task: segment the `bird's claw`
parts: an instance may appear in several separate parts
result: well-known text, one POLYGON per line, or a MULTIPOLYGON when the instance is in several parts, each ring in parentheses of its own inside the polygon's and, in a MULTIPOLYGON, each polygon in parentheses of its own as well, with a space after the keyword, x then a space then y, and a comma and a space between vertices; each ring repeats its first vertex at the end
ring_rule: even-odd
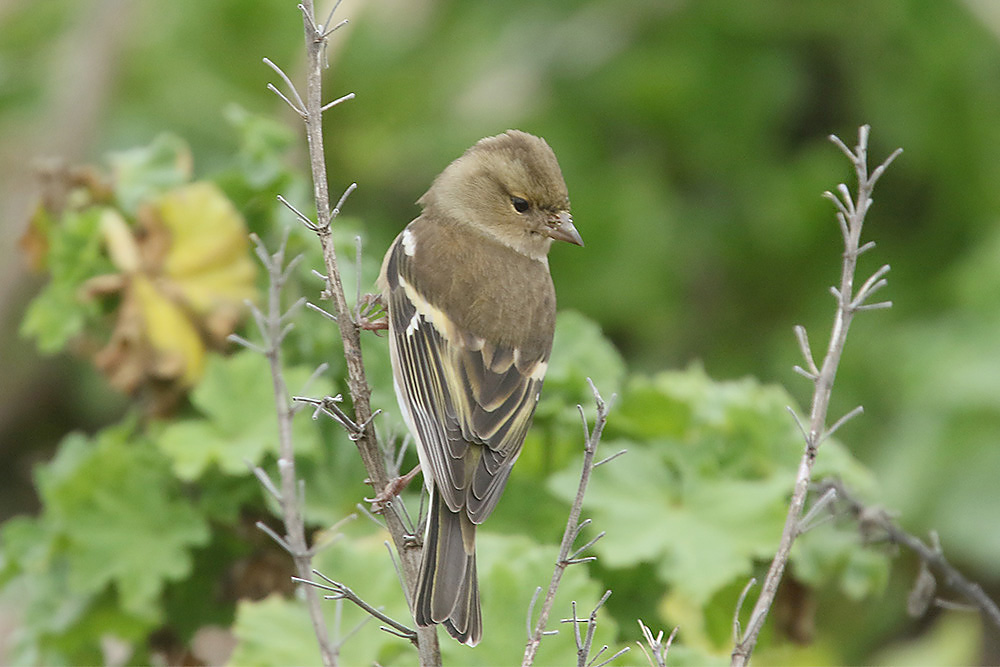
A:
POLYGON ((390 505, 393 498, 399 495, 409 484, 421 469, 419 464, 409 472, 404 475, 394 477, 388 481, 384 488, 373 498, 364 498, 365 502, 371 503, 371 509, 372 513, 377 514, 383 513, 384 509, 390 505))
POLYGON ((388 329, 388 321, 385 303, 381 294, 374 294, 368 293, 363 296, 357 306, 357 324, 363 330, 378 332, 388 329))

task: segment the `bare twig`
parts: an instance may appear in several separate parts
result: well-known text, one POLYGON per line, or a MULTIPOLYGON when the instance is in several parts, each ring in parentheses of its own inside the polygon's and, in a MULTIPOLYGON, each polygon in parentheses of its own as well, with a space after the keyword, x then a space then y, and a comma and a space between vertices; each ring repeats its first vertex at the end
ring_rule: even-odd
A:
MULTIPOLYGON (((328 313, 310 303, 306 306, 322 313, 337 323, 342 337, 353 415, 353 419, 332 400, 313 403, 317 408, 331 415, 344 426, 357 446, 368 475, 368 480, 377 491, 386 488, 389 479, 372 421, 378 412, 371 409, 369 388, 362 359, 359 328, 348 307, 338 266, 331 226, 347 198, 358 187, 355 182, 348 186, 335 206, 331 209, 323 143, 322 112, 354 97, 353 93, 323 104, 322 74, 326 64, 326 41, 334 31, 346 24, 346 20, 330 25, 340 0, 335 3, 325 23, 317 23, 315 16, 314 0, 302 0, 298 7, 302 14, 307 61, 306 84, 302 95, 280 66, 265 58, 264 62, 278 75, 288 91, 287 95, 271 84, 267 85, 303 119, 308 146, 316 216, 314 221, 282 197, 278 200, 289 209, 303 225, 317 234, 321 245, 326 273, 322 276, 326 284, 323 296, 332 299, 334 312, 328 313)), ((384 519, 400 558, 405 593, 408 598, 412 596, 419 565, 420 553, 397 512, 385 512, 384 519)), ((281 502, 288 507, 299 502, 291 449, 282 448, 281 473, 282 479, 281 502)), ((441 665, 435 627, 416 630, 420 665, 441 665)), ((304 539, 298 540, 302 522, 300 515, 289 527, 288 545, 293 554, 307 554, 304 539)), ((275 391, 279 398, 279 415, 290 416, 297 407, 289 401, 283 382, 275 379, 275 391)), ((336 658, 328 642, 320 637, 324 663, 331 664, 336 658)), ((288 326, 281 326, 264 338, 275 342, 287 333, 288 326)), ((308 579, 311 571, 296 558, 300 579, 308 579)), ((253 314, 263 332, 266 318, 260 313, 253 314)), ((313 588, 307 588, 310 601, 317 599, 313 588)), ((257 253, 265 263, 266 252, 259 248, 257 253)), ((290 436, 290 428, 283 428, 281 437, 290 436)), ((252 347, 248 340, 236 340, 242 345, 252 347)))
POLYGON ((752 588, 757 582, 756 578, 751 578, 743 588, 738 598, 735 608, 733 620, 733 640, 734 644, 739 643, 743 635, 740 622, 740 615, 747 596, 752 588))
POLYGON ((416 632, 405 625, 393 619, 380 610, 374 607, 365 601, 347 586, 328 577, 317 570, 311 571, 324 580, 326 584, 296 577, 292 578, 299 583, 311 586, 333 594, 324 596, 325 599, 334 600, 344 599, 351 602, 370 615, 380 621, 395 629, 398 635, 405 637, 416 644, 417 638, 416 632))
MULTIPOLYGON (((961 595, 976 609, 980 611, 984 619, 1000 630, 1000 607, 985 593, 980 585, 969 580, 950 563, 943 554, 936 534, 931 534, 931 544, 926 543, 898 526, 889 513, 882 509, 868 507, 850 493, 839 480, 823 480, 819 488, 822 492, 835 494, 839 506, 844 507, 849 515, 858 522, 862 534, 868 542, 883 538, 893 544, 901 545, 914 552, 921 559, 921 574, 915 587, 916 595, 911 595, 911 611, 922 613, 933 599, 936 581, 929 570, 937 572, 944 585, 961 595), (917 604, 917 598, 925 598, 925 604, 917 604)), ((937 599, 933 601, 939 606, 953 607, 953 603, 937 599)))
MULTIPOLYGON (((522 662, 522 667, 533 664, 542 638, 546 633, 546 627, 558 587, 565 569, 572 564, 592 560, 592 558, 577 558, 583 549, 578 549, 571 555, 572 546, 584 526, 588 524, 589 520, 580 523, 579 519, 586 490, 594 464, 595 456, 615 395, 606 403, 589 377, 588 382, 592 391, 597 409, 597 414, 592 431, 588 428, 585 415, 582 419, 585 437, 584 460, 576 497, 570 511, 560 548, 559 554, 540 613, 538 620, 529 636, 522 662)), ((538 593, 536 593, 529 608, 528 627, 531 628, 531 616, 538 593)), ((601 537, 602 533, 583 548, 589 547, 601 537)))
POLYGON ((262 61, 278 74, 282 79, 295 99, 294 103, 272 84, 267 84, 268 89, 275 93, 293 109, 299 115, 304 118, 306 113, 303 101, 293 83, 280 67, 276 66, 269 58, 264 58, 262 61))
MULTIPOLYGON (((901 148, 895 151, 869 175, 867 156, 869 126, 859 128, 858 144, 852 151, 838 137, 830 136, 831 140, 848 158, 854 166, 858 184, 857 196, 852 198, 846 185, 840 184, 837 189, 838 194, 823 193, 837 208, 837 220, 844 240, 844 248, 840 286, 831 290, 837 300, 837 307, 827 352, 820 367, 816 367, 804 329, 796 328, 796 335, 805 360, 806 369, 798 368, 797 372, 812 380, 814 387, 808 429, 799 424, 805 435, 806 447, 799 465, 793 493, 779 546, 773 559, 743 636, 738 638, 732 654, 732 665, 744 665, 748 663, 768 613, 774 600, 795 539, 800 532, 802 516, 818 446, 827 435, 826 423, 830 397, 849 327, 855 313, 862 310, 886 307, 890 304, 867 304, 868 298, 885 284, 883 277, 890 267, 884 265, 855 292, 853 288, 858 255, 871 246, 861 246, 860 237, 874 186, 886 167, 900 154, 901 148)), ((844 419, 834 425, 839 428, 844 419)))
POLYGON ((825 523, 831 518, 828 513, 820 517, 821 513, 829 507, 836 499, 836 494, 829 490, 822 493, 818 499, 812 505, 799 522, 799 535, 803 534, 816 527, 825 523))
POLYGON ((310 302, 306 302, 306 307, 320 314, 333 323, 337 323, 337 317, 320 307, 310 302))
POLYGON ((608 658, 599 663, 597 662, 605 652, 610 648, 605 644, 591 659, 590 654, 597 625, 597 613, 611 595, 612 591, 608 590, 597 603, 587 618, 581 619, 576 615, 576 601, 571 602, 572 618, 560 620, 564 623, 572 623, 574 627, 574 634, 577 651, 577 667, 603 667, 629 651, 631 647, 624 647, 608 658), (581 626, 586 626, 586 634, 582 635, 580 631, 581 626))
MULTIPOLYGON (((295 458, 292 434, 292 420, 294 412, 283 373, 281 342, 288 331, 289 324, 283 324, 285 318, 281 308, 281 291, 295 262, 285 263, 285 238, 274 255, 268 253, 262 241, 254 235, 253 240, 258 254, 269 276, 266 313, 255 308, 253 312, 264 346, 253 346, 261 349, 268 362, 277 409, 278 429, 280 490, 261 468, 250 467, 266 491, 280 503, 286 536, 281 536, 260 521, 256 526, 271 537, 291 555, 299 577, 307 581, 311 571, 312 552, 306 543, 302 505, 295 468, 295 458)), ((318 596, 312 588, 305 588, 307 605, 324 666, 337 665, 337 651, 330 641, 318 596)))
MULTIPOLYGON (((663 640, 663 631, 658 632, 657 637, 653 637, 651 629, 643 623, 641 619, 638 622, 646 642, 650 649, 648 652, 642 642, 637 642, 647 659, 651 667, 666 667, 666 658, 670 648, 679 628, 675 627, 665 642, 663 640)), ((747 589, 743 589, 745 594, 747 589)))
MULTIPOLYGON (((357 446, 371 484, 377 492, 387 487, 389 480, 383 457, 372 422, 375 415, 370 405, 370 389, 363 364, 359 328, 347 303, 334 245, 331 225, 347 198, 358 187, 354 182, 348 186, 335 206, 331 207, 323 141, 322 113, 326 110, 354 96, 350 94, 328 103, 323 102, 322 74, 326 64, 325 52, 327 38, 347 21, 331 24, 336 4, 324 25, 317 22, 313 0, 303 0, 298 6, 302 13, 307 57, 305 94, 300 97, 292 83, 279 67, 268 61, 268 65, 279 75, 291 92, 291 100, 282 96, 303 118, 308 146, 316 214, 315 222, 284 201, 302 223, 318 235, 324 259, 326 289, 323 294, 333 301, 332 313, 323 313, 336 321, 342 337, 353 416, 349 416, 331 401, 322 403, 322 409, 331 414, 346 428, 357 446)), ((407 597, 411 597, 419 567, 420 551, 408 537, 409 532, 396 512, 385 512, 384 521, 399 555, 407 597)), ((440 658, 435 627, 417 629, 419 658, 422 665, 440 665, 440 658)), ((321 310, 309 303, 312 310, 321 310)))

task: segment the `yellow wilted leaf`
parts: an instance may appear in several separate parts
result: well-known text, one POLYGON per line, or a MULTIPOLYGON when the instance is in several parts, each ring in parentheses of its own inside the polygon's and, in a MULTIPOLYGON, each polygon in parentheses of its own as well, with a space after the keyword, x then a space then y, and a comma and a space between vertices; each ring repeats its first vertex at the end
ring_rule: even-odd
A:
POLYGON ((195 308, 203 311, 219 300, 234 300, 239 302, 254 295, 255 266, 248 252, 250 246, 245 225, 240 215, 218 187, 209 182, 197 182, 171 191, 163 195, 154 206, 158 220, 170 235, 171 245, 162 267, 164 275, 185 287, 185 294, 195 308))
MULTIPOLYGON (((121 305, 111 339, 95 360, 116 387, 131 393, 154 382, 158 397, 154 411, 169 409, 174 397, 197 382, 203 371, 208 348, 222 344, 244 315, 244 302, 255 297, 256 266, 252 261, 246 227, 240 214, 216 185, 205 181, 174 188, 141 208, 139 230, 135 230, 119 212, 110 209, 101 215, 101 230, 109 257, 120 272, 121 305)), ((91 293, 98 296, 104 283, 93 283, 91 293)))
POLYGON ((130 274, 139 271, 141 262, 139 246, 128 224, 123 217, 117 210, 108 208, 101 212, 100 229, 109 255, 115 267, 123 273, 130 274))
POLYGON ((193 323, 181 307, 167 297, 145 276, 138 275, 133 278, 131 287, 142 317, 146 337, 151 347, 153 374, 159 378, 176 380, 185 386, 191 386, 199 379, 204 368, 206 347, 193 323))
POLYGON ((244 300, 255 298, 256 267, 249 253, 250 246, 245 226, 240 215, 218 187, 208 182, 198 182, 169 191, 161 196, 146 214, 147 256, 151 273, 163 276, 166 288, 200 317, 199 325, 215 343, 221 343, 234 328, 242 312, 244 300))

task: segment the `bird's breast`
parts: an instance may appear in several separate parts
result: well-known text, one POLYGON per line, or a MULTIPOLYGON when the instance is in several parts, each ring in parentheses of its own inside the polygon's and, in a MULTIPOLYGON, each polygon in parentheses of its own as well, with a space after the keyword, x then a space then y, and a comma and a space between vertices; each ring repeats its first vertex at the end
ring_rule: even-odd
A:
POLYGON ((414 287, 427 296, 429 302, 441 310, 464 332, 502 346, 517 349, 525 359, 547 357, 553 337, 556 305, 553 285, 546 263, 525 256, 505 245, 471 231, 455 230, 428 225, 426 229, 410 230, 417 240, 412 247, 411 268, 414 287))

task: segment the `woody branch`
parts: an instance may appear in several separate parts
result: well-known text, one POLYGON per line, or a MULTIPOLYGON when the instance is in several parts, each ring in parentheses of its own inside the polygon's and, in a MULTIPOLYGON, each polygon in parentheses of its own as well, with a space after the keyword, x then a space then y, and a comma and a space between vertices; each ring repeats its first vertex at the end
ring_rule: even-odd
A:
POLYGON ((808 425, 804 424, 793 414, 805 440, 805 448, 799 465, 793 493, 780 542, 744 633, 739 632, 739 607, 734 622, 735 645, 731 658, 731 665, 747 665, 776 594, 795 540, 802 530, 802 518, 817 450, 822 443, 849 419, 861 413, 862 409, 858 407, 839 419, 828 429, 826 425, 830 398, 849 328, 855 314, 861 311, 888 308, 892 302, 869 303, 871 296, 886 285, 885 274, 890 270, 888 265, 882 266, 855 291, 854 283, 858 257, 875 247, 873 241, 861 245, 860 238, 874 186, 890 163, 900 154, 902 149, 897 149, 869 175, 867 156, 869 126, 859 128, 858 144, 853 151, 834 135, 829 138, 848 158, 854 167, 858 185, 856 194, 853 199, 845 183, 838 186, 836 195, 828 191, 823 194, 834 203, 844 246, 840 285, 829 289, 836 300, 835 317, 826 354, 820 367, 814 360, 805 329, 800 326, 794 329, 804 358, 805 367, 796 366, 795 371, 810 380, 814 386, 808 425))
MULTIPOLYGON (((341 335, 347 369, 347 381, 355 418, 348 422, 356 427, 350 434, 357 446, 368 475, 368 480, 377 493, 388 487, 390 480, 372 421, 373 413, 370 403, 371 392, 363 363, 360 335, 361 330, 347 302, 333 240, 332 225, 356 184, 349 185, 336 205, 331 207, 323 141, 322 113, 339 103, 354 98, 352 93, 327 103, 323 102, 322 74, 326 64, 326 42, 332 33, 346 24, 346 20, 330 25, 339 1, 335 4, 325 24, 317 22, 313 0, 304 0, 297 6, 303 15, 304 35, 307 57, 305 97, 301 96, 292 82, 280 67, 265 58, 265 63, 277 73, 289 91, 288 96, 272 85, 268 86, 301 117, 305 126, 314 191, 316 219, 312 220, 282 200, 308 228, 316 233, 321 245, 325 269, 326 293, 333 302, 333 313, 341 335)), ((385 523, 399 556, 405 595, 410 599, 419 568, 420 549, 415 547, 401 515, 396 511, 395 504, 390 502, 384 508, 385 523)), ((417 629, 419 658, 422 665, 441 664, 435 627, 417 629)))

